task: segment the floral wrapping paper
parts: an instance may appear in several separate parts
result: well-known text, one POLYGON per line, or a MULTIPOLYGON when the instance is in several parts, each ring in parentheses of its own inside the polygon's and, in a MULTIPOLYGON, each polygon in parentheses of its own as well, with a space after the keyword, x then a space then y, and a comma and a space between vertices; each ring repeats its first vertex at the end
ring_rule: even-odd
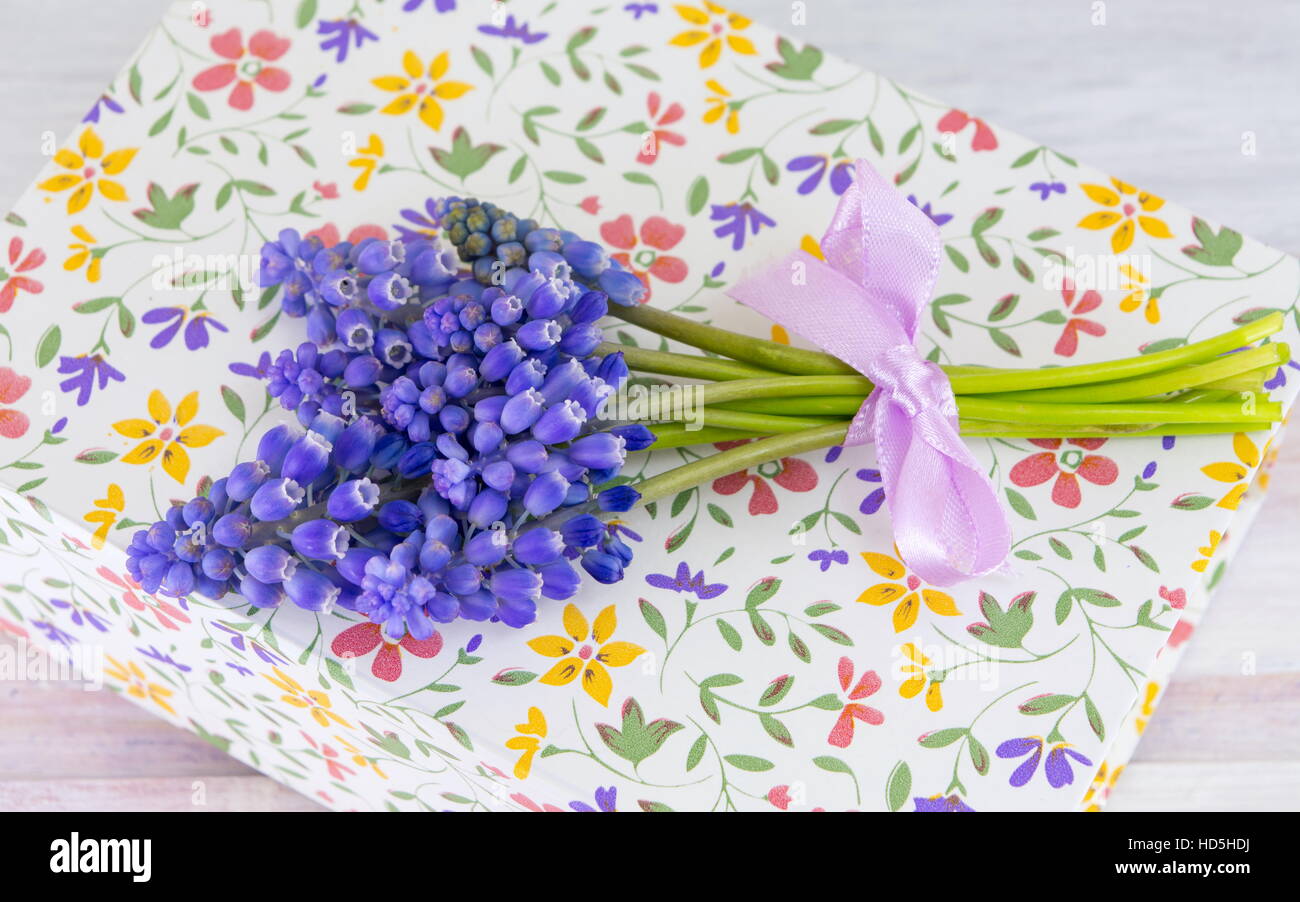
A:
MULTIPOLYGON (((743 273, 796 246, 814 250, 856 156, 869 159, 940 226, 945 252, 934 303, 917 342, 932 359, 961 364, 1045 366, 1175 347, 1280 308, 1293 341, 1300 263, 1075 160, 773 32, 715 4, 435 0, 256 2, 175 3, 0 226, 0 629, 54 649, 104 648, 106 684, 275 778, 338 809, 733 810, 982 810, 1098 808, 1106 799, 1257 502, 1271 434, 1115 440, 972 440, 1014 522, 1015 552, 1005 572, 945 590, 922 584, 897 558, 870 449, 835 449, 738 473, 625 517, 638 557, 621 585, 585 587, 572 604, 545 604, 529 629, 455 622, 427 641, 389 644, 354 614, 252 609, 237 598, 166 601, 130 583, 121 551, 133 530, 246 458, 260 430, 285 417, 256 380, 273 353, 304 335, 251 280, 261 240, 288 226, 336 239, 432 231, 426 198, 472 194, 603 241, 648 283, 651 303, 697 319, 788 340, 722 294, 743 273)), ((700 451, 641 454, 625 473, 652 474, 700 451)), ((656 347, 659 339, 631 328, 610 330, 620 342, 656 347)), ((1289 404, 1297 384, 1284 367, 1269 384, 1289 404)))

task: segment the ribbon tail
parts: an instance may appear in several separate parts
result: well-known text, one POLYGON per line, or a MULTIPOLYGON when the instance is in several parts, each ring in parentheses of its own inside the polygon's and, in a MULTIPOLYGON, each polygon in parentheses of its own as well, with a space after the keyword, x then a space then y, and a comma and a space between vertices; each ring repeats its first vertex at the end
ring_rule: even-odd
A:
POLYGON ((988 479, 946 418, 927 416, 912 418, 892 404, 880 404, 873 424, 881 475, 899 553, 910 569, 929 584, 944 587, 993 572, 1002 565, 1010 550, 1011 530, 1004 509, 988 479), (936 447, 925 433, 946 433, 936 447))

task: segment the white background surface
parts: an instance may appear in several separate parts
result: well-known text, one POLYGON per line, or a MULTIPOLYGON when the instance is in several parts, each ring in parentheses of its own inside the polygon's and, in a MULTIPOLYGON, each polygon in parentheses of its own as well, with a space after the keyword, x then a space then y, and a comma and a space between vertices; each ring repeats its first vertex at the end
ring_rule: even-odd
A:
MULTIPOLYGON (((793 25, 790 0, 731 0, 738 12, 1017 131, 1293 254, 1300 254, 1300 60, 1294 45, 1300 30, 1300 4, 1289 0, 1108 0, 807 0, 807 25, 793 25), (1243 134, 1253 133, 1257 154, 1242 155, 1243 134)), ((1297 603, 1297 543, 1300 538, 1300 438, 1282 453, 1266 507, 1215 599, 1134 759, 1112 798, 1110 809, 1300 809, 1300 607, 1297 603)), ((312 803, 110 694, 0 683, 0 809, 161 808, 191 811, 195 780, 204 782, 207 810, 310 808, 312 803)), ((0 0, 6 50, 0 57, 0 210, 7 210, 40 168, 43 133, 64 139, 167 6, 162 0, 0 0)), ((294 0, 270 0, 288 13, 294 0)))

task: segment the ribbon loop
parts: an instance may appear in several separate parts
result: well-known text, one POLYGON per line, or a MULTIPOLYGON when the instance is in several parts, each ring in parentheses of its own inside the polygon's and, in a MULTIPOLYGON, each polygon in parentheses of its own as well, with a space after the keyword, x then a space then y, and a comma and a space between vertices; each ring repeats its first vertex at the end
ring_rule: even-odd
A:
POLYGON ((995 491, 958 432, 957 406, 950 382, 938 365, 924 359, 912 344, 921 313, 929 303, 938 268, 940 245, 937 229, 925 214, 908 202, 864 160, 858 160, 854 182, 844 194, 821 244, 826 263, 802 252, 737 285, 729 295, 856 368, 876 386, 846 431, 845 446, 874 442, 898 550, 912 571, 933 585, 947 586, 1001 567, 1010 549, 1010 527, 995 491), (807 277, 792 287, 788 275, 796 262, 807 277))

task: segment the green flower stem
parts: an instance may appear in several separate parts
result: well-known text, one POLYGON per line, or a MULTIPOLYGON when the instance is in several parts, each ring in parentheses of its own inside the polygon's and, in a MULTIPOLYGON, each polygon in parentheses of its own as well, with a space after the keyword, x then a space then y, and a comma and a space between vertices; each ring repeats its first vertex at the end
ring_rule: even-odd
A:
POLYGON ((872 382, 861 376, 799 376, 784 375, 775 377, 742 379, 700 386, 703 403, 710 406, 721 403, 762 398, 803 398, 817 396, 846 396, 858 399, 859 404, 873 389, 872 382))
POLYGON ((1100 363, 1040 369, 1002 370, 989 369, 978 372, 949 373, 955 394, 962 395, 1010 392, 1081 385, 1135 378, 1173 368, 1206 362, 1218 356, 1252 344, 1280 330, 1284 323, 1283 314, 1274 312, 1235 329, 1202 341, 1159 352, 1100 363))
POLYGON ((754 438, 768 434, 766 433, 711 427, 696 429, 687 428, 685 424, 670 423, 655 426, 653 430, 656 438, 651 447, 653 451, 754 438))
POLYGON ((839 423, 847 428, 847 420, 842 417, 814 417, 786 416, 725 410, 710 407, 690 411, 670 412, 665 418, 670 422, 682 422, 699 427, 713 427, 769 434, 779 434, 795 432, 826 424, 839 423))
POLYGON ((767 340, 746 336, 716 327, 697 323, 684 317, 644 305, 629 306, 611 305, 608 314, 668 338, 677 340, 701 350, 714 352, 733 359, 747 362, 775 372, 803 375, 851 375, 857 373, 851 366, 828 354, 796 348, 767 340))
POLYGON ((1290 359, 1290 351, 1286 343, 1273 343, 1217 358, 1210 362, 1161 372, 1151 375, 1108 383, 987 395, 982 396, 994 400, 1072 404, 1078 402, 1089 404, 1136 400, 1168 394, 1230 378, 1263 367, 1275 367, 1290 359))
MULTIPOLYGON (((1233 330, 1205 340, 1154 353, 1098 363, 1039 369, 993 369, 969 367, 944 367, 956 395, 999 393, 1082 385, 1136 378, 1172 368, 1201 363, 1251 344, 1279 331, 1285 322, 1282 312, 1271 313, 1233 330)), ((614 306, 610 314, 635 325, 704 350, 780 372, 801 375, 850 375, 857 371, 831 355, 795 348, 766 340, 741 335, 646 306, 614 306)))
POLYGON ((853 417, 863 403, 862 398, 855 396, 814 396, 805 398, 761 398, 727 402, 715 406, 720 409, 777 415, 853 417))
POLYGON ((1266 392, 1265 384, 1276 372, 1276 367, 1269 366, 1210 382, 1204 383, 1197 387, 1202 390, 1225 391, 1230 393, 1251 392, 1266 392))
POLYGON ((722 381, 777 376, 776 372, 727 359, 714 358, 635 348, 602 341, 593 354, 603 356, 618 352, 622 353, 629 368, 635 371, 688 378, 722 381))
POLYGON ((847 423, 840 421, 788 434, 770 437, 716 453, 641 481, 634 486, 641 494, 642 504, 668 497, 729 474, 773 460, 835 445, 844 439, 847 423))
POLYGON ((983 421, 962 420, 959 427, 961 435, 966 437, 1003 438, 1138 437, 1151 437, 1223 434, 1236 431, 1255 431, 1267 428, 1267 424, 1261 423, 1244 424, 1235 429, 1220 423, 1200 423, 1146 424, 1129 427, 1079 426, 1067 426, 1027 423, 1006 424, 983 421))
POLYGON ((1201 402, 1189 404, 1169 404, 1157 403, 1071 405, 1001 401, 982 398, 960 398, 959 409, 962 418, 1015 424, 1028 422, 1064 426, 1086 426, 1179 423, 1255 424, 1262 427, 1281 419, 1281 405, 1275 402, 1257 401, 1250 413, 1240 402, 1201 402))

